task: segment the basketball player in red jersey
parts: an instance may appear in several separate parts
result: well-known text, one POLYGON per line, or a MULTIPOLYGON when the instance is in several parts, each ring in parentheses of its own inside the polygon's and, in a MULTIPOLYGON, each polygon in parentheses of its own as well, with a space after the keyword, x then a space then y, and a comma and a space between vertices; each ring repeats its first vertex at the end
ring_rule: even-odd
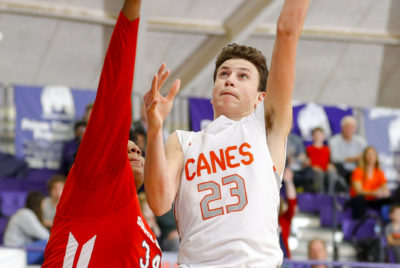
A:
POLYGON ((140 171, 143 172, 143 162, 134 154, 140 151, 129 141, 127 150, 128 135, 131 122, 131 93, 136 50, 137 35, 139 22, 140 0, 126 0, 115 27, 106 56, 92 113, 75 162, 67 179, 57 210, 49 241, 45 253, 44 267, 61 267, 65 268, 82 267, 160 267, 161 252, 154 235, 145 221, 140 210, 135 187, 140 184, 140 171), (138 182, 135 186, 134 175, 138 175, 138 182))

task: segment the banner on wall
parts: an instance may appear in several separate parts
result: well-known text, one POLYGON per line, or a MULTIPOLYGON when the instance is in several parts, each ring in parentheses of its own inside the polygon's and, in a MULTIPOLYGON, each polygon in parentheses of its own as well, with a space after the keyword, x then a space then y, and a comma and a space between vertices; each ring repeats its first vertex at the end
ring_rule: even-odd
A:
POLYGON ((364 109, 364 121, 366 137, 368 143, 376 148, 379 153, 379 157, 380 163, 385 172, 386 177, 390 180, 395 179, 400 179, 400 110, 380 108, 364 109))
POLYGON ((25 159, 31 168, 39 168, 58 169, 63 145, 65 141, 71 140, 74 136, 73 129, 74 122, 83 116, 86 104, 94 101, 96 92, 89 90, 76 90, 60 86, 35 87, 29 86, 14 86, 14 93, 16 112, 15 145, 16 155, 25 159))

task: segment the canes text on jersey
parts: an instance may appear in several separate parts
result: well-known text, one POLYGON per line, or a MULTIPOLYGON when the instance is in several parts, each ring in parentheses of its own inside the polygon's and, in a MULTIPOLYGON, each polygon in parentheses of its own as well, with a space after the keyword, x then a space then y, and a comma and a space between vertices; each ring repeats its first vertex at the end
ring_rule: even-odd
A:
POLYGON ((254 160, 253 155, 250 150, 252 148, 250 144, 244 143, 239 146, 229 146, 225 148, 214 151, 210 151, 207 156, 203 153, 200 153, 196 159, 192 158, 187 159, 185 165, 185 171, 186 179, 189 181, 193 180, 196 176, 199 177, 204 173, 210 174, 218 172, 217 165, 222 172, 228 168, 235 168, 241 165, 250 165, 254 160))

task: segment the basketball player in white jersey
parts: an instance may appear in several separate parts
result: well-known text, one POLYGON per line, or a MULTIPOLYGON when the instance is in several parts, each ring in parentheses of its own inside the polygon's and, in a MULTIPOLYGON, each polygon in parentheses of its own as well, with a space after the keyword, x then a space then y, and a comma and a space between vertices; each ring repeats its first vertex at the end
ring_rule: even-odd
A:
POLYGON ((173 100, 179 89, 179 80, 175 81, 166 98, 158 93, 169 72, 163 64, 158 73, 154 77, 151 90, 144 97, 149 122, 145 169, 145 187, 149 205, 156 215, 161 215, 168 211, 175 201, 175 210, 181 242, 178 257, 179 267, 278 267, 282 262, 282 252, 279 245, 278 222, 279 190, 282 179, 274 174, 281 174, 284 168, 285 156, 285 143, 291 127, 292 113, 292 91, 294 86, 296 49, 310 0, 286 0, 278 20, 276 40, 274 46, 269 77, 265 59, 259 51, 253 48, 234 44, 225 47, 217 58, 212 97, 214 120, 203 130, 199 132, 175 131, 169 138, 164 149, 162 130, 164 121, 171 109, 173 100))

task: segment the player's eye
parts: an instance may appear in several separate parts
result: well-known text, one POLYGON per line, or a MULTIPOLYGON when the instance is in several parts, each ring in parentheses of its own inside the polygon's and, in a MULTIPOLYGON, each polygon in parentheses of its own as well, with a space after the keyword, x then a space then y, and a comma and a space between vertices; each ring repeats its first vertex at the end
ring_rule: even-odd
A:
POLYGON ((247 74, 243 73, 241 73, 240 76, 240 78, 247 79, 249 78, 247 74))

